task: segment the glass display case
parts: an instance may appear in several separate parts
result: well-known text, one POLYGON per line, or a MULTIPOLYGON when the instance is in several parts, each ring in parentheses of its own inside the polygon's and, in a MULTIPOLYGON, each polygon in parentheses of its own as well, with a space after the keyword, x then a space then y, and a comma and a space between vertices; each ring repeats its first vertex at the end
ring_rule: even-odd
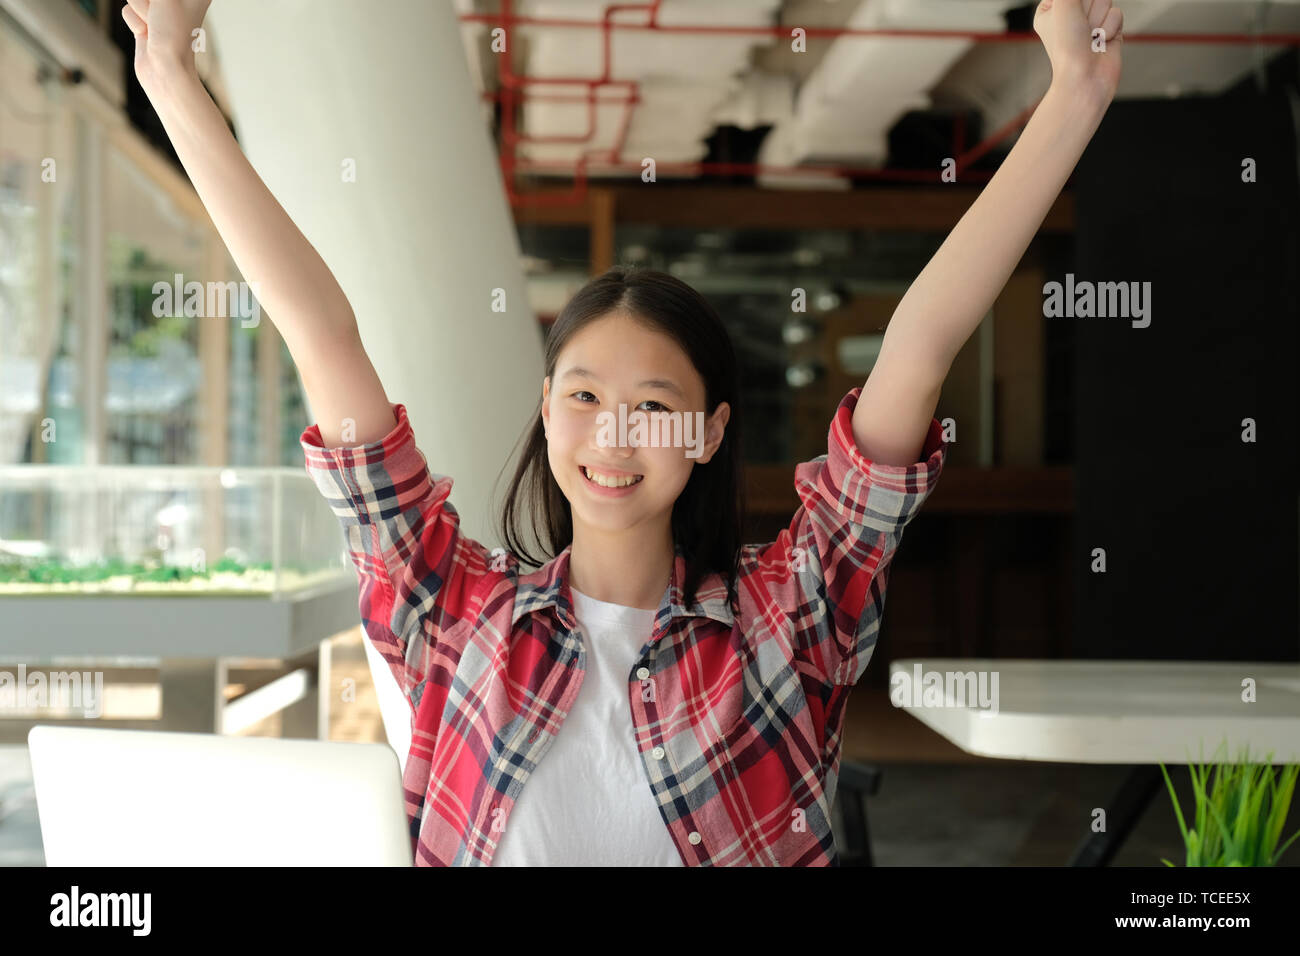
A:
POLYGON ((0 597, 22 595, 138 595, 292 598, 356 585, 356 577, 338 521, 304 471, 287 468, 0 465, 0 597))

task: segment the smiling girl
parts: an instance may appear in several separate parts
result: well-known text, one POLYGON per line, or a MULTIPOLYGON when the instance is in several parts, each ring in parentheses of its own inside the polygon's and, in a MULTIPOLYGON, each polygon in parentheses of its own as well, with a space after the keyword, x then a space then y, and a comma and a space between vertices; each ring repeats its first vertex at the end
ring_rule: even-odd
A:
POLYGON ((694 289, 665 273, 614 269, 586 284, 567 304, 549 332, 539 400, 503 510, 504 561, 461 532, 450 477, 430 472, 402 404, 390 403, 362 346, 353 312, 332 274, 250 167, 197 77, 190 41, 211 0, 131 0, 122 13, 137 39, 135 70, 227 248, 289 347, 318 421, 301 434, 306 466, 342 524, 359 574, 361 620, 410 704, 412 739, 404 774, 415 861, 421 865, 835 865, 838 861, 831 825, 847 696, 868 665, 878 636, 890 563, 904 531, 936 484, 946 451, 934 410, 953 359, 1000 292, 1099 124, 1119 82, 1122 16, 1107 0, 1045 0, 1033 21, 1052 64, 1052 83, 1010 154, 900 301, 868 381, 843 397, 829 421, 827 453, 795 467, 794 486, 801 502, 789 525, 771 543, 742 545, 741 428, 735 354, 717 313, 694 289), (621 410, 700 416, 705 432, 699 449, 601 440, 601 415, 621 410))

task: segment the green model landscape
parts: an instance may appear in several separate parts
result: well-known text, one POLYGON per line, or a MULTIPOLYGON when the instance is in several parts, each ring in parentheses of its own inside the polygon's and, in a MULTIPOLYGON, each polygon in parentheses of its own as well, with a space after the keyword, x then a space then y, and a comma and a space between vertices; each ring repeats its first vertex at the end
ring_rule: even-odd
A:
MULTIPOLYGON (((209 594, 219 591, 270 591, 273 569, 271 561, 245 564, 225 556, 204 570, 196 571, 189 567, 163 564, 160 560, 143 563, 111 558, 79 565, 48 559, 37 560, 0 556, 0 593, 34 593, 45 589, 75 592, 78 584, 88 585, 86 591, 92 593, 166 590, 167 585, 176 585, 178 591, 209 594), (202 587, 205 582, 213 582, 219 574, 221 583, 211 588, 202 587), (111 580, 116 584, 113 588, 95 587, 111 580), (241 586, 240 577, 247 579, 241 586)), ((282 587, 292 584, 297 586, 311 579, 337 574, 338 570, 284 564, 280 570, 282 587)))
POLYGON ((228 558, 222 558, 208 570, 196 572, 187 567, 153 564, 129 563, 115 557, 84 566, 74 566, 57 561, 46 560, 27 562, 0 559, 0 582, 44 584, 104 581, 114 577, 127 576, 135 580, 156 582, 187 581, 195 577, 210 577, 212 573, 223 572, 244 573, 248 570, 272 570, 271 562, 265 562, 246 566, 228 558))

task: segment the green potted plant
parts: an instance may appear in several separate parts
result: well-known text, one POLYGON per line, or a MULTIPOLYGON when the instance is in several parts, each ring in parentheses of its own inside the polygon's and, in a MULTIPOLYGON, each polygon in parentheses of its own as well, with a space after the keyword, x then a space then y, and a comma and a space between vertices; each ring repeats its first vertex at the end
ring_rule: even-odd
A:
MULTIPOLYGON (((1163 763, 1160 767, 1169 790, 1185 845, 1187 866, 1273 866, 1300 833, 1299 829, 1279 847, 1278 842, 1287 817, 1300 768, 1300 764, 1285 765, 1276 780, 1269 752, 1264 763, 1246 763, 1247 752, 1243 751, 1240 761, 1205 765, 1188 764, 1195 798, 1195 820, 1191 830, 1187 826, 1171 781, 1163 763)), ((1162 862, 1171 867, 1177 865, 1162 857, 1162 862)))

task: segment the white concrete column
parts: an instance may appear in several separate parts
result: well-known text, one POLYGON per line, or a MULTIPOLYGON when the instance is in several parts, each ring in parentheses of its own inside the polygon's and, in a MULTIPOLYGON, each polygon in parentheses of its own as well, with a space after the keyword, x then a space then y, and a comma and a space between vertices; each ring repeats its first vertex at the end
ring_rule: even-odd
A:
MULTIPOLYGON (((419 445, 433 471, 455 478, 451 501, 461 515, 463 532, 491 547, 498 543, 491 521, 490 490, 539 395, 543 371, 541 336, 527 299, 517 240, 494 149, 466 62, 454 6, 444 0, 220 0, 210 8, 207 24, 243 148, 260 175, 336 275, 356 314, 365 345, 391 400, 407 405, 419 445), (493 295, 504 295, 507 311, 493 312, 493 295), (348 162, 355 163, 355 183, 343 175, 348 162)), ((372 656, 389 738, 404 760, 409 736, 408 710, 386 668, 372 656)))

